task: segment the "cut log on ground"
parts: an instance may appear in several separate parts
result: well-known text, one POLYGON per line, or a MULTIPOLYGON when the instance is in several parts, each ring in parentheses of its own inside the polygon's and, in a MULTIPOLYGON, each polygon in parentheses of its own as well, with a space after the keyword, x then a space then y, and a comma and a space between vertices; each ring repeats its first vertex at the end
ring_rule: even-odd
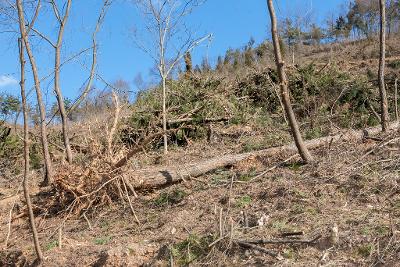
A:
MULTIPOLYGON (((252 157, 261 156, 265 157, 278 155, 281 153, 297 153, 297 149, 294 143, 278 147, 274 147, 258 151, 239 154, 229 154, 221 156, 201 162, 194 163, 181 166, 166 166, 157 168, 151 167, 139 170, 134 170, 124 173, 124 176, 134 188, 140 190, 161 187, 181 181, 193 177, 197 177, 220 168, 234 165, 241 161, 248 159, 252 157)), ((354 130, 348 130, 336 135, 324 137, 306 141, 306 145, 308 149, 315 149, 324 145, 328 146, 339 141, 348 141, 356 139, 362 139, 366 130, 370 136, 381 132, 381 127, 376 127, 358 131, 354 130)), ((388 127, 393 130, 398 128, 398 122, 395 122, 388 127)))

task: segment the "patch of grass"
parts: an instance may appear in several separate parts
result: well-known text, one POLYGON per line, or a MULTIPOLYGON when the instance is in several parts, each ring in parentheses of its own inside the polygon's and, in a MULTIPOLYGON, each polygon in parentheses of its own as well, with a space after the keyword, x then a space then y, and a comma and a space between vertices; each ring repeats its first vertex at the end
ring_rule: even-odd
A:
POLYGON ((370 227, 366 226, 361 229, 361 234, 365 236, 367 236, 371 234, 371 230, 370 227))
POLYGON ((246 142, 243 146, 243 147, 242 151, 244 152, 248 152, 260 150, 264 148, 265 148, 265 147, 263 142, 246 142))
POLYGON ((294 204, 291 210, 292 210, 292 212, 296 214, 300 214, 304 213, 305 210, 303 205, 299 204, 294 204))
POLYGON ((293 191, 296 196, 300 198, 307 198, 307 193, 303 191, 296 189, 293 190, 293 191))
POLYGON ((220 169, 219 171, 218 169, 212 177, 212 183, 215 184, 220 184, 222 182, 226 182, 224 181, 230 180, 230 179, 233 174, 231 171, 223 169, 220 169))
POLYGON ((323 136, 323 130, 319 127, 314 127, 316 128, 308 129, 305 134, 305 139, 309 140, 312 139, 318 138, 323 136))
POLYGON ((390 230, 388 226, 378 225, 380 226, 376 226, 374 230, 376 231, 374 232, 380 236, 385 236, 389 234, 390 232, 390 230))
POLYGON ((213 236, 206 236, 200 237, 194 234, 192 234, 187 238, 181 242, 174 245, 169 249, 176 262, 178 266, 186 266, 198 259, 208 254, 209 250, 209 244, 214 240, 213 236))
POLYGON ((241 197, 237 200, 236 201, 236 206, 242 208, 248 206, 250 203, 251 205, 252 200, 250 196, 246 195, 245 195, 241 197))
POLYGON ((295 162, 288 165, 288 167, 289 169, 295 171, 299 171, 300 169, 303 165, 303 163, 301 162, 295 162))
POLYGON ((359 255, 365 258, 369 257, 371 255, 373 248, 374 248, 372 244, 365 244, 367 245, 363 245, 359 247, 358 246, 357 252, 359 255))
POLYGON ((53 241, 52 241, 47 244, 46 243, 45 250, 47 251, 51 250, 57 247, 58 246, 58 242, 59 241, 55 240, 53 241))
POLYGON ((94 240, 94 243, 97 245, 105 245, 109 243, 110 242, 112 238, 109 236, 101 236, 103 237, 99 237, 94 240))
POLYGON ((295 255, 295 250, 294 252, 293 248, 287 248, 289 249, 284 249, 283 253, 283 257, 287 259, 294 259, 295 255))
POLYGON ((313 215, 317 215, 319 213, 317 209, 312 207, 307 207, 305 210, 306 213, 313 215))
POLYGON ((101 221, 99 225, 103 230, 107 230, 110 226, 110 223, 106 220, 102 220, 104 221, 101 221))
POLYGON ((388 67, 395 69, 400 69, 400 60, 397 60, 393 61, 389 63, 388 62, 388 67))
POLYGON ((250 181, 255 175, 256 177, 257 172, 256 168, 252 167, 251 167, 249 171, 245 173, 239 173, 238 176, 238 180, 241 181, 245 182, 250 181))
POLYGON ((290 225, 288 223, 286 219, 282 219, 280 220, 278 219, 273 222, 271 227, 277 231, 279 232, 283 232, 296 231, 299 229, 296 229, 290 225))
POLYGON ((154 204, 159 207, 170 205, 174 205, 180 203, 187 195, 188 194, 184 191, 179 189, 176 189, 171 192, 164 192, 159 195, 154 201, 154 204))

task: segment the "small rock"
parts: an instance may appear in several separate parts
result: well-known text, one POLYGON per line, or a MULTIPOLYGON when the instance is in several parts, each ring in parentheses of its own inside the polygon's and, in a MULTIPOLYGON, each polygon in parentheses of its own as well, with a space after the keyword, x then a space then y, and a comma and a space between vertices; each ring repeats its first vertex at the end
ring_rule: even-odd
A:
POLYGON ((263 226, 267 224, 270 218, 268 215, 263 214, 259 220, 257 222, 258 226, 263 226))
POLYGON ((174 226, 171 230, 171 234, 174 235, 176 232, 177 231, 175 227, 174 226))

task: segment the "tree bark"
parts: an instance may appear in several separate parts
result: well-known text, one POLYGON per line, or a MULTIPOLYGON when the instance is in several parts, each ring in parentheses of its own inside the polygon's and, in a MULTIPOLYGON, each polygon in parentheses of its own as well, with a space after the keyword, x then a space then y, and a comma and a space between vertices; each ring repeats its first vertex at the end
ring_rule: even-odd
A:
POLYGON ((29 217, 29 221, 33 237, 34 245, 38 260, 41 261, 43 260, 43 254, 40 245, 38 237, 32 205, 30 197, 28 179, 29 181, 29 171, 30 167, 29 164, 29 138, 28 119, 27 104, 25 92, 25 68, 24 47, 22 39, 19 39, 18 42, 19 46, 20 74, 20 86, 22 103, 24 126, 24 170, 23 187, 24 195, 27 206, 29 217))
POLYGON ((60 24, 57 41, 55 48, 55 55, 54 78, 54 91, 55 91, 59 109, 62 124, 62 128, 63 140, 68 163, 72 163, 73 158, 70 144, 69 135, 68 118, 62 93, 59 80, 60 80, 60 56, 62 45, 63 36, 66 23, 68 18, 71 5, 71 0, 68 0, 66 9, 65 14, 60 24))
POLYGON ((22 40, 23 38, 24 46, 28 55, 32 70, 39 109, 40 116, 40 120, 41 138, 44 161, 45 173, 44 178, 43 185, 49 185, 52 180, 52 165, 50 156, 47 136, 46 117, 46 113, 42 97, 39 75, 38 74, 36 62, 32 51, 30 45, 28 38, 27 33, 25 26, 25 19, 23 6, 21 0, 16 1, 19 20, 19 26, 21 34, 22 40))
MULTIPOLYGON (((272 157, 283 153, 288 154, 296 153, 298 151, 296 142, 291 144, 258 151, 239 154, 230 154, 218 157, 201 162, 198 162, 181 166, 159 167, 158 168, 150 167, 139 170, 133 170, 124 172, 124 176, 131 185, 136 189, 141 190, 166 186, 193 177, 197 177, 220 168, 233 165, 239 162, 250 158, 259 156, 264 157, 272 157)), ((324 137, 311 140, 305 142, 305 146, 309 149, 315 149, 324 145, 328 146, 333 143, 340 141, 344 142, 364 138, 364 131, 349 130, 337 135, 324 137)), ((382 129, 379 127, 366 129, 369 135, 373 135, 379 133, 382 129)), ((396 129, 400 123, 396 122, 391 124, 388 129, 396 129)))
POLYGON ((167 154, 168 152, 168 145, 167 126, 167 119, 166 100, 166 78, 163 74, 162 79, 162 121, 163 128, 164 136, 163 134, 164 148, 164 154, 167 154))
POLYGON ((400 120, 399 119, 398 106, 398 80, 396 77, 394 84, 395 95, 394 99, 395 111, 396 121, 400 120))
POLYGON ((379 86, 381 102, 381 121, 382 131, 387 131, 389 123, 388 104, 387 95, 385 85, 385 79, 384 75, 385 71, 385 64, 386 30, 386 0, 379 0, 380 8, 380 50, 379 71, 378 75, 379 79, 379 86))
POLYGON ((279 38, 277 28, 277 21, 273 4, 272 0, 267 0, 271 21, 271 29, 273 41, 275 57, 277 66, 280 83, 281 94, 286 114, 287 115, 292 134, 300 155, 304 162, 308 163, 314 161, 310 153, 305 145, 302 137, 300 131, 299 126, 292 108, 289 94, 288 83, 285 71, 285 64, 282 58, 279 42, 279 38))

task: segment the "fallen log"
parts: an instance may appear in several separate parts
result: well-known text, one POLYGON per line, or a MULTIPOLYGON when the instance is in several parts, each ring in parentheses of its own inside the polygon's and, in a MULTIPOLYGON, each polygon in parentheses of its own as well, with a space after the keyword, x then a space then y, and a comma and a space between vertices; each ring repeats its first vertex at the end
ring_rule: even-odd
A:
MULTIPOLYGON (((294 143, 278 147, 274 147, 258 151, 239 154, 229 154, 217 157, 201 162, 193 163, 181 166, 150 167, 139 170, 132 170, 124 173, 124 176, 135 189, 147 189, 160 187, 179 182, 192 177, 197 177, 220 168, 234 165, 241 161, 257 156, 262 156, 266 157, 271 156, 275 156, 281 153, 297 153, 297 149, 294 143)), ((306 145, 308 149, 315 149, 324 145, 330 145, 339 141, 348 141, 356 139, 362 139, 365 135, 366 130, 370 136, 381 132, 380 126, 359 131, 353 130, 347 130, 337 135, 324 137, 306 141, 306 145)), ((398 128, 398 122, 390 124, 389 129, 393 130, 398 128)))

